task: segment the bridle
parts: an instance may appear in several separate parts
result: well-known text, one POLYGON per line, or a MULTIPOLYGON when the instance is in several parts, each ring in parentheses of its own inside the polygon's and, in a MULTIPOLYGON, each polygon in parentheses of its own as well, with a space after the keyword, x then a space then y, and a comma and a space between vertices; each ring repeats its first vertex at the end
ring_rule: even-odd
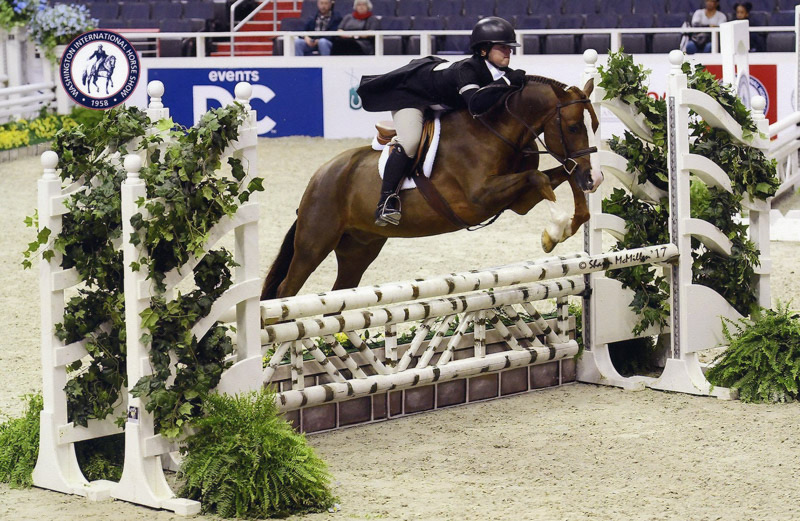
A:
POLYGON ((513 95, 520 93, 525 85, 505 97, 504 108, 511 116, 525 127, 526 131, 523 135, 523 143, 527 142, 524 137, 530 133, 541 145, 544 150, 538 150, 526 145, 520 148, 500 133, 481 117, 486 113, 474 116, 480 122, 496 136, 516 152, 523 155, 543 154, 547 153, 554 157, 564 168, 568 175, 572 174, 578 165, 576 159, 597 152, 597 147, 588 147, 570 153, 561 122, 561 108, 580 103, 591 103, 588 98, 571 100, 564 103, 558 102, 555 107, 554 114, 544 118, 538 131, 510 109, 509 101, 513 95), (540 136, 551 117, 555 117, 564 153, 563 157, 556 154, 549 149, 544 141, 540 136))

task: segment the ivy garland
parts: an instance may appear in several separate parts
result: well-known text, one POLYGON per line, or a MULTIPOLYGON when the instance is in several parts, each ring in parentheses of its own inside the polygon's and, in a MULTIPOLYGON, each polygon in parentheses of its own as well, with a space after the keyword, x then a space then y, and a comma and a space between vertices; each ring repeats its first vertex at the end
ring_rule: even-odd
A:
MULTIPOLYGON (((67 343, 85 340, 90 361, 76 361, 68 369, 76 373, 66 386, 70 420, 85 426, 90 418, 105 419, 120 404, 123 387, 127 387, 122 255, 118 245, 122 238, 120 187, 126 176, 118 157, 131 152, 144 151, 147 161, 140 174, 146 185, 148 201, 137 201, 153 217, 134 216, 134 242, 142 241, 150 255, 131 266, 135 270, 146 264, 157 291, 152 303, 141 315, 147 332, 141 340, 152 343, 150 359, 154 374, 133 383, 132 395, 148 398, 147 410, 153 413, 158 430, 167 437, 177 437, 199 411, 203 400, 217 384, 225 367, 224 359, 233 349, 226 327, 216 324, 202 340, 191 336, 191 327, 210 310, 212 304, 231 284, 232 255, 223 249, 206 253, 203 249, 211 229, 223 217, 232 215, 256 191, 263 190, 261 179, 253 179, 244 187, 245 171, 240 159, 228 158, 232 178, 219 175, 222 153, 235 139, 247 112, 240 103, 207 112, 196 127, 187 130, 167 120, 159 122, 153 134, 146 113, 135 108, 111 108, 96 126, 67 129, 58 132, 52 148, 60 157, 62 182, 79 182, 88 188, 75 193, 66 203, 70 212, 64 216, 62 233, 51 239, 49 230, 43 229, 24 253, 23 265, 28 268, 38 251, 48 260, 55 250, 63 254, 62 268, 76 268, 84 284, 65 306, 64 321, 56 326, 56 336, 67 343), (195 290, 167 301, 164 275, 194 256, 206 255, 194 269, 195 290), (178 360, 175 378, 170 382, 170 352, 178 360)), ((26 219, 26 223, 35 227, 36 216, 26 219)))
MULTIPOLYGON (((691 112, 692 122, 690 126, 691 153, 705 156, 719 165, 730 176, 734 194, 708 188, 700 181, 692 181, 692 217, 710 221, 732 241, 732 254, 728 258, 701 247, 700 241, 693 241, 693 282, 710 287, 726 298, 741 314, 748 315, 756 306, 753 284, 754 268, 759 263, 759 252, 747 236, 747 226, 735 223, 734 218, 740 211, 743 194, 747 193, 754 199, 764 199, 773 195, 779 186, 774 160, 768 160, 761 150, 734 142, 726 131, 710 127, 691 112)), ((601 79, 599 85, 607 91, 606 99, 618 98, 634 107, 644 115, 645 123, 653 133, 653 143, 646 143, 627 130, 622 137, 613 137, 609 143, 611 150, 627 159, 629 171, 639 170, 638 183, 650 182, 662 190, 667 189, 666 103, 648 96, 645 86, 650 71, 634 63, 632 57, 621 52, 609 54, 608 66, 599 68, 601 79)), ((653 204, 635 199, 616 189, 611 197, 603 202, 603 211, 624 218, 628 224, 627 233, 616 245, 616 249, 625 249, 669 242, 667 231, 668 214, 666 200, 653 204)), ((669 314, 668 285, 648 267, 635 267, 607 273, 635 291, 631 306, 641 317, 633 332, 639 334, 652 324, 666 326, 669 314)), ((688 87, 702 91, 714 98, 742 127, 744 140, 750 140, 757 130, 749 111, 726 85, 722 84, 701 65, 693 66, 685 62, 681 69, 688 75, 688 87)))

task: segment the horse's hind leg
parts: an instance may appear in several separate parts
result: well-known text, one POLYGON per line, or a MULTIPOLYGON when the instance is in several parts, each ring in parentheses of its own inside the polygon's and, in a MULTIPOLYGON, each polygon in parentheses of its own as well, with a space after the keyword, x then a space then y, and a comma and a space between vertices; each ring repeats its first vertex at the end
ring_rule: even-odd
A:
POLYGON ((378 256, 387 239, 379 238, 367 243, 357 241, 352 236, 345 234, 335 249, 338 266, 338 273, 333 289, 344 289, 358 286, 364 273, 369 266, 378 256))
POLYGON ((303 225, 302 218, 298 222, 294 243, 294 253, 286 277, 279 286, 277 292, 277 298, 296 295, 309 277, 333 250, 339 242, 341 237, 341 232, 334 227, 333 228, 322 225, 309 227, 307 223, 303 225))

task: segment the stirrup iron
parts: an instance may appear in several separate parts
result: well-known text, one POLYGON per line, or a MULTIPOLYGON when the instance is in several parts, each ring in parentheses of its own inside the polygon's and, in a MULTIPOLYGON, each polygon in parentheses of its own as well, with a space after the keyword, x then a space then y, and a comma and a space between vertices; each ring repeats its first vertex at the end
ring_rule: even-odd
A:
POLYGON ((376 226, 385 226, 389 224, 397 226, 400 222, 401 216, 401 202, 398 193, 393 193, 388 196, 378 210, 375 222, 376 226), (395 203, 396 209, 392 208, 388 208, 389 203, 393 201, 395 203))

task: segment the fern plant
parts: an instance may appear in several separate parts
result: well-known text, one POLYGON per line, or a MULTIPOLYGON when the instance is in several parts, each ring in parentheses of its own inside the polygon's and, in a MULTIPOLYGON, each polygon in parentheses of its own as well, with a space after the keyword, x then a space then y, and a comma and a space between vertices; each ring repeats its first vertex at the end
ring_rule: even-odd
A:
POLYGON ((88 481, 105 480, 118 482, 121 478, 124 461, 124 433, 82 441, 75 444, 76 456, 83 475, 88 481))
POLYGON ((40 413, 43 409, 43 399, 41 394, 24 396, 27 403, 23 416, 8 421, 0 425, 0 482, 7 483, 13 488, 27 488, 32 486, 32 473, 37 459, 39 444, 39 419, 40 413))
POLYGON ((273 391, 264 390, 234 397, 223 395, 209 395, 203 403, 204 416, 194 422, 195 432, 187 438, 183 451, 185 457, 179 474, 186 482, 178 495, 201 501, 205 512, 212 512, 224 517, 268 518, 296 513, 320 511, 333 506, 334 498, 329 487, 330 477, 324 463, 307 443, 304 436, 295 432, 289 423, 279 416, 273 391))
POLYGON ((742 319, 738 322, 724 321, 723 333, 730 347, 717 358, 718 363, 707 372, 706 377, 714 385, 737 389, 741 400, 745 402, 784 402, 797 400, 800 386, 800 315, 791 313, 787 304, 779 304, 776 310, 765 309, 751 322, 742 319), (728 327, 729 322, 737 329, 736 334, 732 335, 728 327))

